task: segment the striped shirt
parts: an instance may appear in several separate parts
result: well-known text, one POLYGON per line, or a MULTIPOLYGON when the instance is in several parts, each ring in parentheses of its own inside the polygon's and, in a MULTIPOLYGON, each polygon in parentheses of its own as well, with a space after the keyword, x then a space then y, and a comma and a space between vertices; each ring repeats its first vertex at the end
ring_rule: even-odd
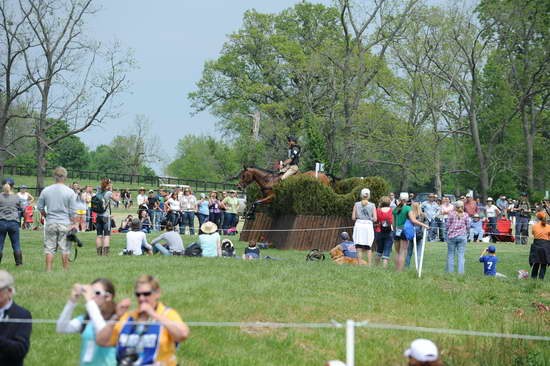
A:
POLYGON ((465 212, 459 214, 455 211, 451 211, 453 212, 449 213, 446 225, 447 234, 449 239, 459 236, 464 235, 468 232, 468 228, 470 227, 470 220, 469 215, 465 212))

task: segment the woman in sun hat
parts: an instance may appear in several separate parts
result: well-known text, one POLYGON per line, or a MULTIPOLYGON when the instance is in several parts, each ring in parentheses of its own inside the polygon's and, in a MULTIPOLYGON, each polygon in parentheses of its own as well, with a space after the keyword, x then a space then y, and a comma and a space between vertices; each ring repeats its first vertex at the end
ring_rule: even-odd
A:
POLYGON ((444 366, 440 359, 438 350, 436 345, 432 341, 425 339, 415 339, 411 344, 409 348, 404 352, 404 356, 408 358, 408 366, 444 366))
POLYGON ((222 252, 221 247, 221 239, 219 233, 217 232, 218 226, 214 223, 209 221, 201 225, 201 233, 198 239, 198 243, 202 250, 202 257, 214 257, 221 256, 222 252))
POLYGON ((374 228, 373 223, 377 221, 376 206, 371 202, 369 202, 370 194, 370 190, 367 188, 362 188, 360 195, 361 200, 354 204, 352 214, 352 218, 355 222, 353 233, 353 241, 356 247, 357 255, 359 262, 363 259, 363 253, 367 252, 367 264, 370 265, 372 260, 372 253, 371 249, 374 239, 374 228))

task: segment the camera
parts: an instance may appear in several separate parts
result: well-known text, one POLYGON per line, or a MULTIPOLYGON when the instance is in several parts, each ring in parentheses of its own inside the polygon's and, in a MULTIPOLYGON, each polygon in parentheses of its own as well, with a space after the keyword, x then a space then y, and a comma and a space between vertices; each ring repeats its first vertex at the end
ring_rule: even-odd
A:
POLYGON ((127 348, 125 352, 123 357, 119 360, 118 365, 119 366, 132 366, 138 360, 139 356, 136 349, 134 348, 127 348))
POLYGON ((76 244, 78 247, 82 247, 84 245, 76 235, 77 231, 74 227, 73 229, 72 229, 68 232, 67 237, 66 237, 68 241, 76 243, 76 244))

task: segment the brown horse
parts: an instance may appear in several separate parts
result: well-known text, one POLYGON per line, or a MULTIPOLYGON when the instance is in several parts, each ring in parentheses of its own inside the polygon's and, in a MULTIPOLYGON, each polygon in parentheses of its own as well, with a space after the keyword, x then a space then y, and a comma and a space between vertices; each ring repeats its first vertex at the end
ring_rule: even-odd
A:
MULTIPOLYGON (((242 190, 247 186, 254 181, 257 183, 261 190, 262 194, 262 198, 254 202, 249 210, 248 215, 253 215, 254 212, 257 205, 261 204, 270 203, 274 197, 273 186, 281 181, 281 175, 277 172, 270 171, 265 169, 254 167, 248 167, 244 166, 242 171, 238 174, 239 180, 237 187, 242 190)), ((328 186, 331 182, 328 176, 322 173, 317 173, 317 179, 323 184, 328 186)), ((315 177, 316 177, 316 173, 313 171, 309 171, 304 173, 297 173, 315 177)))

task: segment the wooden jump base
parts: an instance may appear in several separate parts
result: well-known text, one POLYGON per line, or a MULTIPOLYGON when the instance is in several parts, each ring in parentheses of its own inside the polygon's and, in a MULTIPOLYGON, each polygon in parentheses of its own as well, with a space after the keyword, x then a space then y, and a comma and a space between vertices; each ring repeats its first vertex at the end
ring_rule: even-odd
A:
POLYGON ((246 220, 240 236, 241 241, 259 240, 263 237, 276 248, 281 249, 308 250, 315 248, 326 251, 332 249, 336 244, 340 242, 339 235, 341 231, 347 231, 351 237, 353 230, 353 222, 351 218, 337 217, 293 215, 289 215, 273 218, 264 213, 258 212, 254 220, 246 220), (342 227, 350 227, 345 229, 341 229, 321 230, 327 228, 339 228, 342 227), (269 231, 271 230, 286 230, 284 231, 269 231), (310 229, 306 231, 298 229, 310 229))

